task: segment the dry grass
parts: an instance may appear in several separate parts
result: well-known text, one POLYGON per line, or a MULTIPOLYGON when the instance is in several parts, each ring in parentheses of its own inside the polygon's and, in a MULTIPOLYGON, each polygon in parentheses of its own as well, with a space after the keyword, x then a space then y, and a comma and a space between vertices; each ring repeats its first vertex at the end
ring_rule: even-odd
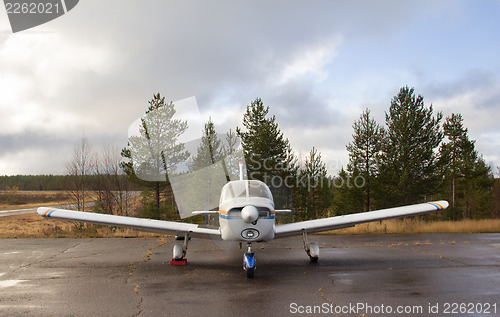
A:
POLYGON ((68 221, 48 219, 42 217, 37 214, 26 214, 22 215, 17 215, 0 217, 0 238, 98 238, 139 237, 158 237, 158 234, 140 232, 126 228, 121 228, 79 223, 68 221))
POLYGON ((465 220, 455 221, 441 221, 427 222, 416 218, 414 219, 393 219, 380 222, 376 222, 361 224, 354 227, 338 230, 326 232, 322 234, 382 234, 405 233, 500 233, 500 219, 465 220))
POLYGON ((0 191, 0 210, 22 209, 29 208, 33 208, 42 206, 59 205, 66 205, 72 203, 70 193, 63 191, 20 191, 13 189, 15 190, 0 191))
MULTIPOLYGON (((50 219, 43 218, 36 213, 32 214, 28 214, 7 216, 0 217, 0 238, 86 238, 101 237, 105 238, 124 237, 157 237, 161 235, 156 234, 139 232, 131 229, 113 227, 50 219)), ((34 208, 42 206, 47 206, 68 205, 72 203, 70 193, 61 191, 27 191, 9 190, 7 191, 0 191, 0 210, 34 208)), ((139 196, 132 198, 130 202, 132 207, 139 204, 139 196)), ((89 191, 87 199, 89 202, 94 198, 95 193, 89 191)))

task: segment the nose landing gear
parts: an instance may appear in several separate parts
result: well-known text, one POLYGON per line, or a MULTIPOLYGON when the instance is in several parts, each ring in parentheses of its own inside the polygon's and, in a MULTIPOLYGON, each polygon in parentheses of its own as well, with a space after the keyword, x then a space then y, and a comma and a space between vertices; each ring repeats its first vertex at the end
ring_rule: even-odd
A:
POLYGON ((255 255, 251 250, 251 243, 247 243, 248 248, 246 253, 244 253, 243 258, 243 268, 246 272, 246 275, 248 279, 252 279, 254 277, 254 273, 256 266, 256 260, 255 255))

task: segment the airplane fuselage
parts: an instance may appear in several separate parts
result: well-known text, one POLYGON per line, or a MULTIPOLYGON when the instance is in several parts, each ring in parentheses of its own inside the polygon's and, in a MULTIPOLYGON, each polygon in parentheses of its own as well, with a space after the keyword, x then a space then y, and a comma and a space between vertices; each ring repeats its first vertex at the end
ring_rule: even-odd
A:
POLYGON ((221 197, 219 205, 219 216, 221 239, 231 241, 258 242, 268 241, 274 239, 275 229, 275 213, 272 195, 268 187, 262 182, 254 180, 241 180, 229 182, 225 185, 221 192, 221 197))

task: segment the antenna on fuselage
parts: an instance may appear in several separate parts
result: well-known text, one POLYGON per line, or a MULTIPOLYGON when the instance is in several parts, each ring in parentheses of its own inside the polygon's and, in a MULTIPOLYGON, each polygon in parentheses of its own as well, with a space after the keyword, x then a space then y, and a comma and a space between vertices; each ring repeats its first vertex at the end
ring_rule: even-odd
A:
MULTIPOLYGON (((239 162, 240 177, 240 181, 242 181, 244 180, 243 173, 243 162, 239 162)), ((247 200, 249 197, 249 181, 246 181, 245 184, 246 194, 247 200)))
POLYGON ((239 162, 239 170, 240 180, 244 180, 243 175, 243 162, 239 162))

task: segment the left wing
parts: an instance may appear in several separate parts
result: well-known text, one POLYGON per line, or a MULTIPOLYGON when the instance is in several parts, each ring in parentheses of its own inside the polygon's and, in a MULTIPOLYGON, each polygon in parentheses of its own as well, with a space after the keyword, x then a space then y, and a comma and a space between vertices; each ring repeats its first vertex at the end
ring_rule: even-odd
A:
POLYGON ((301 234, 304 232, 311 233, 331 230, 335 230, 354 226, 363 223, 388 219, 399 217, 410 216, 433 212, 439 211, 447 208, 449 204, 447 201, 439 201, 435 202, 432 202, 400 207, 379 210, 333 217, 280 225, 275 226, 275 238, 278 238, 301 234))
POLYGON ((131 228, 140 231, 150 232, 164 234, 182 235, 188 232, 190 236, 202 238, 216 239, 220 239, 220 231, 217 229, 203 228, 196 224, 183 223, 177 222, 157 220, 113 215, 60 209, 41 207, 36 210, 41 216, 49 218, 83 222, 114 226, 131 228))

